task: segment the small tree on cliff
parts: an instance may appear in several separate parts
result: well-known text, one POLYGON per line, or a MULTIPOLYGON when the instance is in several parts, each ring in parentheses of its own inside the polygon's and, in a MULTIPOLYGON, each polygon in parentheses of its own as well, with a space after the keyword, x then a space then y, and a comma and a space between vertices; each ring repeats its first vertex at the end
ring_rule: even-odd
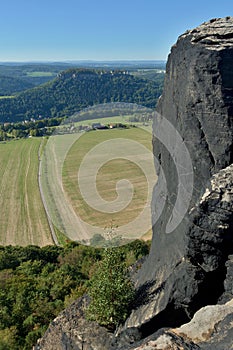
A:
POLYGON ((105 249, 103 258, 91 279, 91 283, 89 293, 91 300, 87 313, 90 320, 94 320, 111 330, 113 330, 128 317, 130 309, 130 304, 134 297, 134 289, 128 275, 128 271, 121 252, 119 248, 112 248, 110 249, 105 249))

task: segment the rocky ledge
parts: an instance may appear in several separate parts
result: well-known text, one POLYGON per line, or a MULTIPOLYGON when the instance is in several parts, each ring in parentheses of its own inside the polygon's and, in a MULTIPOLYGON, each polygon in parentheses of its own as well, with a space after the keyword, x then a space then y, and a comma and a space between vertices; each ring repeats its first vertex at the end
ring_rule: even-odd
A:
POLYGON ((197 42, 206 46, 210 49, 212 48, 215 50, 220 50, 223 48, 231 47, 233 43, 233 28, 232 17, 228 17, 224 18, 213 19, 208 22, 206 22, 194 29, 186 32, 179 39, 189 36, 192 43, 197 43, 197 42))

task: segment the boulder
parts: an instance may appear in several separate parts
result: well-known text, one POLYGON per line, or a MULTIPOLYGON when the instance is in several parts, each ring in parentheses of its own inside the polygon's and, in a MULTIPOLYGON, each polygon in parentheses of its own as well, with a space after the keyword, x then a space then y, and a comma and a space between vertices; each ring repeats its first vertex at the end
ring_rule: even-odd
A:
POLYGON ((70 304, 71 305, 59 314, 57 318, 53 320, 43 338, 39 339, 33 350, 84 350, 108 350, 112 349, 111 345, 112 337, 113 335, 107 331, 104 327, 99 326, 97 323, 89 321, 85 318, 85 310, 89 302, 89 298, 85 296, 70 304))

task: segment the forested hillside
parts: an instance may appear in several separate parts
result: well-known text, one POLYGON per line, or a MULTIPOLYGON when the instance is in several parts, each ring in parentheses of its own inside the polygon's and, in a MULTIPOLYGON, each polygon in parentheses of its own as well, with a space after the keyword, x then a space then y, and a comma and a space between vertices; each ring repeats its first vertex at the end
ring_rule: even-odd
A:
POLYGON ((21 93, 17 96, 13 98, 0 100, 0 122, 14 122, 32 118, 46 118, 64 116, 69 116, 83 108, 97 104, 111 102, 123 102, 136 103, 147 107, 154 108, 161 93, 161 84, 156 81, 149 81, 145 79, 135 77, 124 71, 107 71, 83 69, 70 69, 59 74, 56 79, 43 85, 21 93))
MULTIPOLYGON (((88 291, 90 283, 89 281, 103 257, 104 250, 91 247, 83 246, 74 242, 69 242, 64 247, 48 246, 41 248, 34 246, 21 247, 15 246, 0 247, 0 350, 31 350, 37 339, 43 335, 49 324, 58 314, 65 307, 88 291)), ((135 241, 133 243, 114 249, 122 255, 122 262, 129 266, 149 252, 149 242, 135 241)))
POLYGON ((27 81, 24 79, 11 77, 5 76, 1 76, 0 74, 0 95, 4 96, 8 95, 12 95, 18 92, 20 92, 24 90, 30 89, 34 87, 34 85, 28 81, 27 81))

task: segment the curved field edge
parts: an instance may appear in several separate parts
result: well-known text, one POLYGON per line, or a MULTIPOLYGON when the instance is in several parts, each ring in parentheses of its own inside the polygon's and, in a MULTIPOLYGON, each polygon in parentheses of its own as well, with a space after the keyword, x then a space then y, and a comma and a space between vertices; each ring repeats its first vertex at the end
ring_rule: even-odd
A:
POLYGON ((50 230, 41 197, 38 184, 38 180, 39 160, 38 155, 42 139, 35 138, 25 139, 17 140, 5 143, 0 143, 0 207, 1 211, 0 220, 0 245, 21 245, 19 246, 33 245, 44 246, 53 243, 50 230))

